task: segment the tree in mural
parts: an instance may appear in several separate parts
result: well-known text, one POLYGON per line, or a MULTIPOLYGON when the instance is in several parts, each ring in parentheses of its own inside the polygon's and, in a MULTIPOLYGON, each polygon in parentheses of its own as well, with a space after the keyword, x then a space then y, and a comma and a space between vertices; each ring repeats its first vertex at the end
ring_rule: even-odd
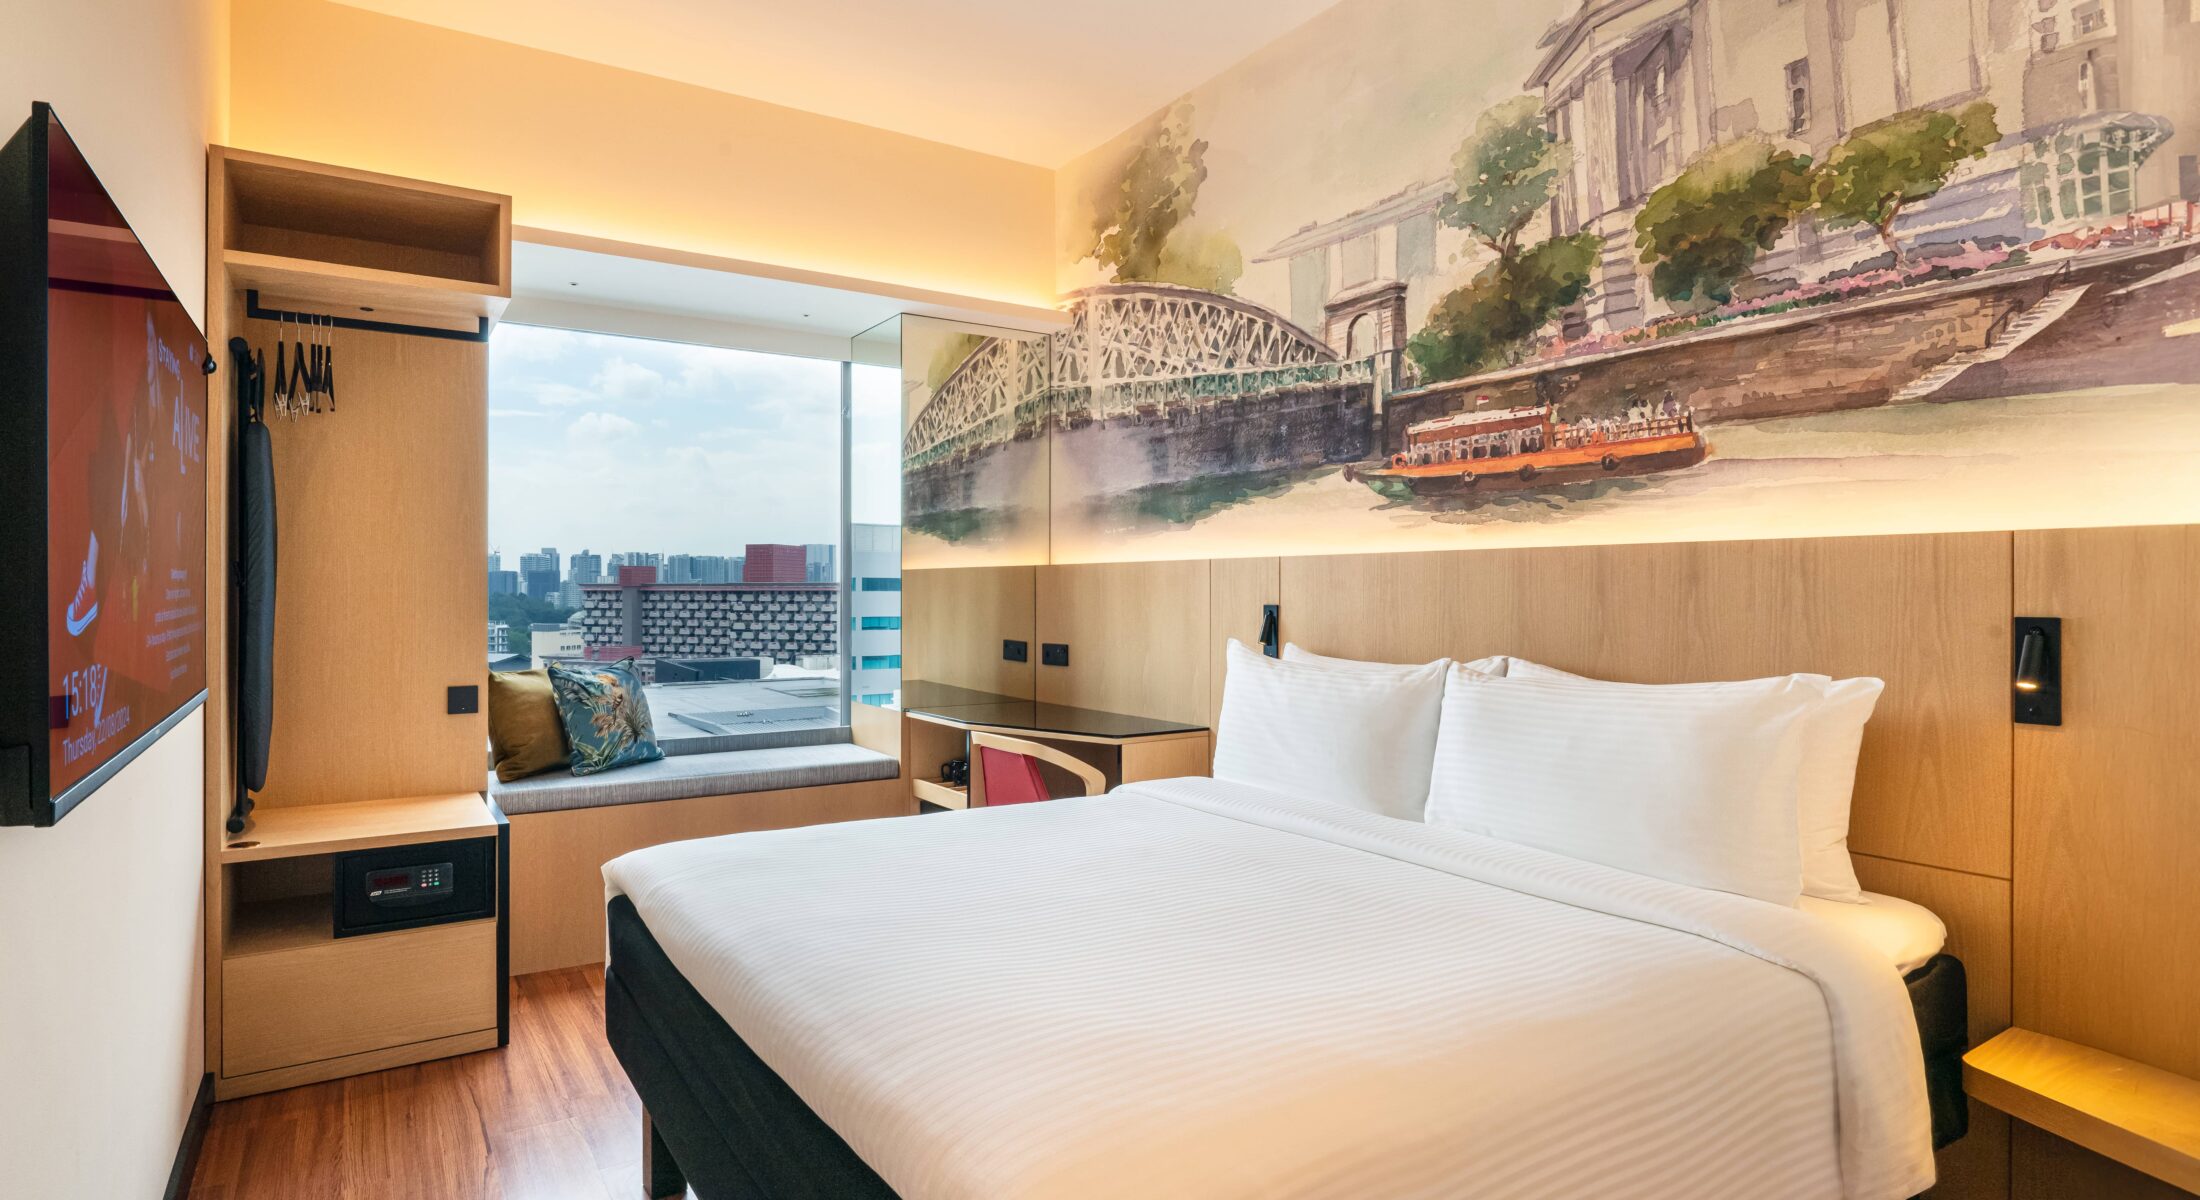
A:
POLYGON ((1227 235, 1186 227, 1208 172, 1205 159, 1209 144, 1191 133, 1192 107, 1181 103, 1170 108, 1125 149, 1112 170, 1104 172, 1089 197, 1091 241, 1085 255, 1110 272, 1114 282, 1168 282, 1227 294, 1243 271, 1242 254, 1227 235))
POLYGON ((1512 258, 1490 262, 1467 283, 1442 298, 1431 308, 1426 325, 1408 341, 1407 350, 1425 378, 1432 381, 1457 378, 1517 359, 1519 352, 1552 317, 1585 294, 1597 256, 1596 238, 1579 236, 1541 241, 1512 258))
POLYGON ((1873 229, 1899 265, 1904 257, 1892 229, 1906 207, 1937 194, 1962 161, 1983 157, 2000 136, 1993 104, 1977 100, 1953 112, 1933 109, 1908 110, 1861 127, 1830 150, 1815 172, 1815 196, 1818 210, 1830 226, 1865 224, 1873 229))
POLYGON ((1452 379, 1513 358, 1552 317, 1585 295, 1599 248, 1598 237, 1587 231, 1522 246, 1522 235, 1551 202, 1573 165, 1573 148, 1548 131, 1539 99, 1523 95, 1484 111, 1454 157, 1453 188, 1437 211, 1440 221, 1466 232, 1496 257, 1466 284, 1436 302, 1425 325, 1409 342, 1406 350, 1426 378, 1452 379))
POLYGON ((1760 252, 1770 251, 1791 223, 1813 203, 1811 161, 1756 137, 1711 146, 1688 163, 1677 177, 1652 192, 1636 217, 1637 246, 1645 263, 1652 264, 1651 291, 1662 300, 1708 306, 1729 302, 1735 284, 1748 276, 1760 252))

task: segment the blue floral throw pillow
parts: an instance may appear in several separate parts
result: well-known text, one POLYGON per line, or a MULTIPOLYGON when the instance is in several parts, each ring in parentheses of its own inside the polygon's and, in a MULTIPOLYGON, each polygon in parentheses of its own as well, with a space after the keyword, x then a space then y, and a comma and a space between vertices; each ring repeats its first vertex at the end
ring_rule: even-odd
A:
POLYGON ((570 749, 571 771, 577 776, 663 759, 664 753, 655 741, 647 702, 642 693, 640 677, 631 659, 619 663, 574 667, 553 663, 547 668, 570 749))

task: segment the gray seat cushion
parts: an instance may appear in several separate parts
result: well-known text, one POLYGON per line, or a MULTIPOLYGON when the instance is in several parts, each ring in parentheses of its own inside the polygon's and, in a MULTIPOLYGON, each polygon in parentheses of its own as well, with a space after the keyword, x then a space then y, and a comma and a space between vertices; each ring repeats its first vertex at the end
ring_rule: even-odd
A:
POLYGON ((706 753, 673 754, 663 759, 580 777, 561 771, 510 782, 490 781, 490 795, 507 815, 841 784, 894 778, 899 772, 898 760, 855 745, 845 743, 706 753))

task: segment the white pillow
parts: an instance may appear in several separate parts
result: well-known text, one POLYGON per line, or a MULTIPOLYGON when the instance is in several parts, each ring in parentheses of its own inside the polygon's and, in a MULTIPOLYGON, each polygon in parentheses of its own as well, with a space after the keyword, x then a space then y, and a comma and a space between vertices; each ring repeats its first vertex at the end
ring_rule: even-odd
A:
POLYGON ((1426 817, 1429 824, 1460 828, 1660 878, 1794 906, 1801 890, 1796 791, 1806 728, 1822 698, 1817 688, 1789 678, 1702 688, 1639 688, 1583 680, 1495 678, 1454 668, 1448 675, 1426 817))
MULTIPOLYGON (((1319 655, 1287 641, 1282 648, 1281 659, 1287 662, 1302 662, 1320 666, 1342 668, 1373 668, 1387 670, 1399 669, 1400 665, 1319 655)), ((1469 669, 1491 675, 1502 676, 1506 674, 1507 658, 1501 655, 1487 657, 1460 664, 1469 669)), ((1444 657, 1431 664, 1446 669, 1454 661, 1444 657)))
POLYGON ((1403 819, 1422 819, 1446 677, 1443 664, 1385 667, 1375 663, 1342 668, 1270 659, 1234 639, 1227 647, 1227 670, 1215 746, 1213 777, 1289 794, 1339 803, 1403 819))
MULTIPOLYGON (((1803 894, 1848 903, 1864 903, 1864 896, 1853 867, 1847 844, 1856 769, 1864 728, 1885 688, 1882 680, 1867 677, 1836 681, 1822 674, 1792 676, 1820 688, 1825 700, 1810 725, 1800 766, 1798 809, 1803 894)), ((1513 658, 1509 675, 1518 678, 1585 678, 1525 660, 1513 658)), ((1718 687, 1722 684, 1637 685, 1611 684, 1616 687, 1718 687)))

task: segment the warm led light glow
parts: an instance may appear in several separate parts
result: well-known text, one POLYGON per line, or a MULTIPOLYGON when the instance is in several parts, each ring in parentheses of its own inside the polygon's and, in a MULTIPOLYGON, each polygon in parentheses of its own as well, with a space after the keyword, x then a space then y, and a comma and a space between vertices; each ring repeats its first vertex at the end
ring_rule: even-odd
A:
POLYGON ((2039 691, 2045 666, 2046 634, 2042 628, 2036 626, 2026 630, 2020 648, 2014 682, 2016 690, 2029 693, 2039 691))

